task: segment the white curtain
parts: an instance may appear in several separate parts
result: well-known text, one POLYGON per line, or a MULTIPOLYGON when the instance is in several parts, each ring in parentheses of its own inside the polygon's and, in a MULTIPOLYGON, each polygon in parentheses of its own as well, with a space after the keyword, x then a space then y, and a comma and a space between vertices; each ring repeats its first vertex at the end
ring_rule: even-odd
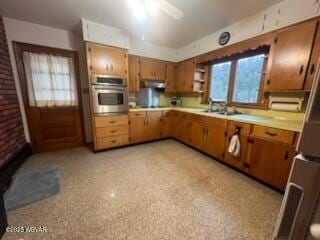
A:
POLYGON ((43 107, 66 106, 77 106, 78 104, 76 83, 73 62, 71 58, 37 53, 23 52, 23 59, 27 82, 29 105, 33 107, 43 107))

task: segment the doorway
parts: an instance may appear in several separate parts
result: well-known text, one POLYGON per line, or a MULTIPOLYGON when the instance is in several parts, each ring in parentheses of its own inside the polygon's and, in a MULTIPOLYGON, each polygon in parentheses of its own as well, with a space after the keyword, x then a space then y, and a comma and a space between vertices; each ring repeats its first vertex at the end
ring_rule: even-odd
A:
POLYGON ((21 89, 27 120, 33 152, 37 153, 80 146, 84 144, 84 134, 82 108, 80 89, 79 71, 78 56, 76 51, 66 50, 17 42, 13 42, 15 56, 21 89))

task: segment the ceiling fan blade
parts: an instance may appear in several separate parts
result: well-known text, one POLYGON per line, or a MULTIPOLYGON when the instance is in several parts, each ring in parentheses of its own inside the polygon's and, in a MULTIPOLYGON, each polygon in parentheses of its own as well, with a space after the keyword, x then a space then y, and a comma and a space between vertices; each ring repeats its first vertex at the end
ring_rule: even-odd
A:
POLYGON ((175 19, 179 19, 183 16, 183 12, 173 5, 166 0, 160 0, 159 3, 159 9, 160 9, 166 13, 170 16, 175 19))

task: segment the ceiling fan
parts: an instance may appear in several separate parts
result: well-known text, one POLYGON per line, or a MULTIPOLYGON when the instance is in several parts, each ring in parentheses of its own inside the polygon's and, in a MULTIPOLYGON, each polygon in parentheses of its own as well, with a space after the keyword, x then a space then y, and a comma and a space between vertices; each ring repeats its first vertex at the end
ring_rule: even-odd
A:
POLYGON ((170 16, 171 17, 177 20, 181 18, 183 16, 183 12, 176 7, 167 0, 127 0, 129 6, 132 10, 134 15, 137 19, 142 20, 146 19, 148 15, 152 16, 156 13, 158 9, 164 12, 170 16))

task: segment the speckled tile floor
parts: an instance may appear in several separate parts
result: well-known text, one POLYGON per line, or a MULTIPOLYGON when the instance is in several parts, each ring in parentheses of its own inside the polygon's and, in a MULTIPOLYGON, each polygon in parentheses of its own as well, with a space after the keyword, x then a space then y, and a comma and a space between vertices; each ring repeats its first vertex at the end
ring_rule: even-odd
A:
POLYGON ((196 151, 174 140, 166 140, 124 148, 93 154, 88 148, 79 148, 34 155, 23 166, 19 171, 26 171, 30 169, 39 169, 54 165, 61 166, 61 192, 57 195, 8 213, 9 226, 44 226, 48 228, 48 233, 6 233, 3 239, 43 240, 48 239, 68 239, 73 240, 92 239, 96 240, 117 239, 172 239, 176 240, 199 239, 238 239, 249 240, 270 239, 282 199, 282 195, 196 151))

